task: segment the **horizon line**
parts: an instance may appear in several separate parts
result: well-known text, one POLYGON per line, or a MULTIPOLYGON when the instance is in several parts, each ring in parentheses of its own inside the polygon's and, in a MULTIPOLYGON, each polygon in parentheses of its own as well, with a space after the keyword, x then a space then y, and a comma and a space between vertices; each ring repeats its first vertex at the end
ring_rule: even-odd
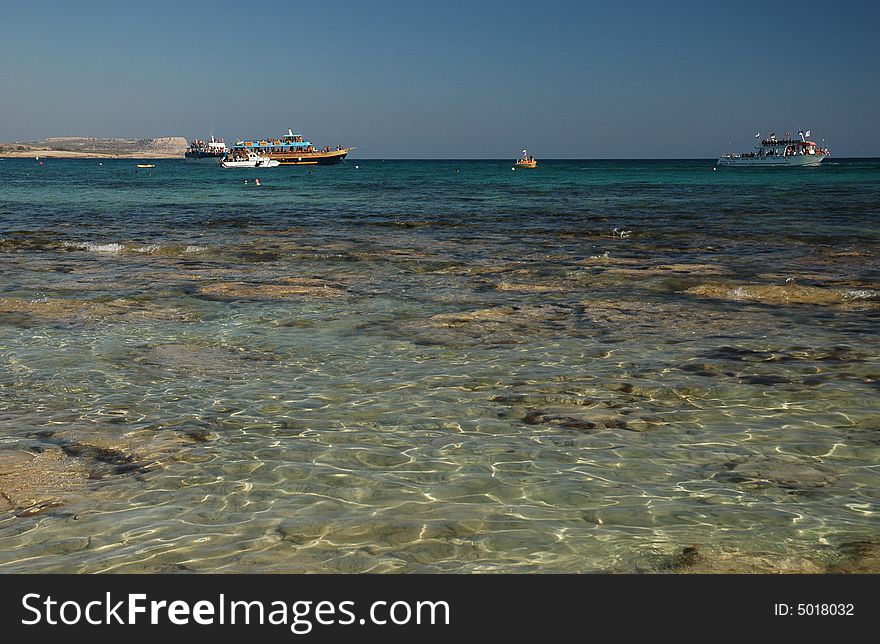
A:
MULTIPOLYGON (((716 156, 710 157, 545 157, 538 160, 541 162, 566 161, 709 161, 718 160, 716 156)), ((492 161, 497 162, 509 162, 511 157, 475 157, 463 158, 441 157, 359 157, 357 158, 347 158, 345 162, 356 161, 419 161, 476 162, 492 161)), ((152 159, 168 161, 184 160, 184 157, 152 156, 110 157, 99 156, 52 157, 53 150, 34 150, 34 152, 46 152, 40 157, 70 160, 89 160, 94 159, 111 160, 152 159)), ((833 160, 867 160, 876 159, 880 160, 880 156, 833 156, 833 160)), ((0 152, 0 159, 30 159, 30 156, 5 156, 0 152)))

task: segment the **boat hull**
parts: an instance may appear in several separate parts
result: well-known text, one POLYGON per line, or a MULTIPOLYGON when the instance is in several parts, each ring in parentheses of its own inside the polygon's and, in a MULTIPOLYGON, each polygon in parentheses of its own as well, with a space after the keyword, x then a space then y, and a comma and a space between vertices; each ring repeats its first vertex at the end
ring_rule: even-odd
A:
POLYGON ((244 161, 224 161, 220 164, 222 168, 231 169, 241 168, 245 169, 250 168, 270 168, 277 167, 280 165, 277 161, 271 160, 260 161, 250 160, 246 160, 244 161))
POLYGON ((282 166, 303 165, 332 165, 337 164, 343 161, 351 149, 347 148, 342 150, 333 150, 329 152, 299 153, 266 153, 270 159, 277 160, 282 166))
POLYGON ((224 155, 206 155, 202 156, 198 155, 193 155, 190 153, 186 153, 184 157, 185 161, 190 163, 211 164, 219 164, 224 155))
POLYGON ((784 156, 745 157, 739 156, 722 156, 717 161, 717 167, 812 167, 819 166, 822 161, 829 155, 825 154, 817 154, 813 155, 805 154, 804 155, 784 156))

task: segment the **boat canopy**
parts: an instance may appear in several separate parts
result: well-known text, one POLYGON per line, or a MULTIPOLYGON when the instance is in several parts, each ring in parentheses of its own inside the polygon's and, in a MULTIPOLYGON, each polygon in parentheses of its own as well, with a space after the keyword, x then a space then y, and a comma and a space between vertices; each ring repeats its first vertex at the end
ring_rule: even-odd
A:
POLYGON ((298 142, 286 141, 276 142, 261 140, 263 141, 247 141, 237 142, 234 147, 247 148, 306 148, 311 146, 311 142, 307 141, 298 142))

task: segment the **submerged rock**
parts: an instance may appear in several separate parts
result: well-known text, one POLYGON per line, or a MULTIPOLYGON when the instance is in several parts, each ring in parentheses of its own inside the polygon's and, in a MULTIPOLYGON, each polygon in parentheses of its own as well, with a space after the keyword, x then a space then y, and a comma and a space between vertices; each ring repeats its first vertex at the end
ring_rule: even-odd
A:
POLYGON ((553 425, 569 429, 591 432, 606 429, 605 421, 598 419, 591 419, 582 415, 567 415, 563 413, 557 413, 551 410, 534 410, 526 414, 521 421, 528 425, 553 425))
POLYGON ((222 282, 204 285, 199 288, 199 292, 205 295, 231 299, 270 300, 296 299, 304 297, 329 298, 339 298, 345 296, 346 292, 338 285, 330 284, 322 279, 305 279, 295 280, 283 280, 279 283, 251 283, 238 281, 232 282, 222 282))
POLYGON ((160 369, 190 374, 201 374, 231 377, 263 364, 276 362, 280 359, 276 354, 248 349, 242 347, 221 345, 217 346, 209 345, 172 343, 140 348, 136 356, 131 359, 134 363, 153 367, 160 369))
POLYGON ((752 301, 769 304, 796 304, 839 305, 847 302, 866 301, 880 301, 880 292, 867 289, 846 289, 831 287, 804 286, 795 283, 777 284, 749 284, 707 283, 686 289, 685 293, 700 297, 740 301, 752 301))
POLYGON ((561 392, 531 392, 504 394, 495 395, 490 398, 491 402, 514 405, 549 405, 556 404, 576 406, 586 406, 590 407, 599 404, 597 400, 577 394, 569 394, 561 392))
POLYGON ((184 311, 178 307, 166 306, 156 306, 151 300, 138 300, 123 298, 107 301, 96 302, 85 300, 54 298, 39 299, 7 298, 0 298, 0 318, 8 316, 19 316, 34 321, 45 322, 104 321, 142 319, 177 321, 193 321, 199 318, 198 314, 184 311))
POLYGON ((811 574, 826 572, 819 563, 803 557, 790 556, 752 554, 734 551, 713 549, 698 545, 684 547, 680 553, 661 558, 656 565, 657 572, 686 574, 811 574))
POLYGON ((880 543, 872 541, 857 541, 842 544, 836 552, 826 552, 817 547, 815 556, 810 557, 783 555, 772 553, 758 554, 691 544, 675 554, 662 557, 655 565, 655 570, 662 573, 707 574, 812 574, 822 573, 843 574, 875 574, 880 572, 880 543))
POLYGON ((613 410, 604 405, 599 404, 593 407, 561 407, 534 409, 527 412, 522 418, 522 422, 528 425, 547 425, 591 433, 607 430, 624 430, 636 432, 644 432, 653 430, 666 423, 662 419, 652 416, 641 416, 631 415, 630 410, 613 410))
POLYGON ((61 299, 47 299, 31 300, 15 298, 0 298, 0 314, 11 313, 19 313, 53 319, 62 319, 74 317, 89 309, 91 305, 88 301, 61 299))
POLYGON ((90 479, 100 479, 112 475, 132 473, 144 473, 158 465, 157 458, 146 458, 140 454, 159 450, 158 441, 152 441, 157 444, 148 444, 147 440, 115 435, 107 435, 112 431, 108 428, 103 432, 90 432, 85 434, 71 430, 38 432, 29 436, 39 441, 31 448, 38 453, 47 450, 60 450, 65 455, 76 459, 89 474, 90 479))
POLYGON ((66 456, 61 449, 49 449, 36 454, 17 450, 0 450, 0 511, 11 511, 20 516, 32 515, 63 505, 65 495, 72 490, 85 485, 89 478, 89 471, 82 460, 66 456))
POLYGON ((549 335, 576 335, 581 331, 580 316, 575 308, 549 304, 538 304, 525 306, 506 305, 458 312, 437 314, 426 319, 408 321, 399 329, 418 342, 430 344, 517 344, 531 341, 538 337, 545 337, 549 335))
POLYGON ((746 347, 722 346, 708 351, 701 355, 707 358, 750 363, 771 362, 795 362, 799 361, 814 362, 851 363, 865 361, 870 358, 870 354, 864 353, 845 345, 838 345, 826 347, 812 347, 794 346, 776 350, 760 349, 753 349, 746 347))
POLYGON ((429 322, 434 325, 454 328, 459 327, 477 325, 491 326, 496 324, 509 325, 527 325, 547 321, 557 321, 565 319, 571 312, 569 308, 558 306, 541 304, 528 306, 501 306, 462 312, 438 314, 429 318, 429 322))
POLYGON ((627 268, 616 266, 605 269, 605 273, 630 277, 692 277, 719 275, 728 274, 729 270, 722 266, 711 264, 687 264, 683 263, 663 264, 646 263, 627 268))
POLYGON ((581 300, 585 316, 594 324, 614 332, 633 333, 637 332, 663 335, 663 337, 699 334, 719 334, 736 330, 742 327, 742 321, 731 312, 710 309, 706 307, 695 308, 690 302, 671 300, 656 300, 652 299, 630 300, 606 298, 581 300))
MULTIPOLYGON (((131 440, 104 437, 97 433, 84 437, 73 431, 40 431, 27 437, 33 441, 27 449, 14 449, 0 450, 0 512, 10 511, 18 516, 29 516, 66 505, 71 496, 83 494, 100 480, 109 480, 114 477, 145 474, 159 466, 158 453, 168 447, 142 445, 144 453, 152 453, 154 458, 146 458, 130 447, 131 440)), ((176 442, 182 444, 182 439, 176 438, 176 442)))
POLYGON ((872 574, 880 573, 880 542, 868 541, 856 541, 841 545, 839 549, 839 558, 829 567, 827 572, 834 573, 849 573, 872 574))
POLYGON ((724 465, 724 471, 715 473, 710 477, 718 480, 733 483, 747 487, 760 488, 773 486, 793 490, 798 490, 827 487, 839 478, 836 472, 826 465, 809 463, 790 457, 779 456, 771 458, 754 458, 741 462, 732 462, 724 465))
POLYGON ((497 289, 503 291, 513 291, 527 293, 536 293, 559 292, 570 290, 570 287, 564 284, 557 283, 547 284, 549 283, 526 282, 514 282, 503 280, 496 285, 497 289))

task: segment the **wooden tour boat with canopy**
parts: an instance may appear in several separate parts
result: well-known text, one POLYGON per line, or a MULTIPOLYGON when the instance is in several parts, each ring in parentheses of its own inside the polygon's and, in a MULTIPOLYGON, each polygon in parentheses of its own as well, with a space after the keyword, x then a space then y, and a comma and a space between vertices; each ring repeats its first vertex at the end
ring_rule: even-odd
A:
POLYGON ((339 145, 332 149, 328 146, 318 149, 313 146, 311 142, 304 140, 302 135, 293 133, 289 128, 288 133, 279 138, 273 138, 254 140, 239 140, 230 149, 227 156, 234 159, 240 156, 244 158, 249 154, 256 154, 279 162, 280 165, 329 165, 341 162, 354 147, 344 147, 339 145))

